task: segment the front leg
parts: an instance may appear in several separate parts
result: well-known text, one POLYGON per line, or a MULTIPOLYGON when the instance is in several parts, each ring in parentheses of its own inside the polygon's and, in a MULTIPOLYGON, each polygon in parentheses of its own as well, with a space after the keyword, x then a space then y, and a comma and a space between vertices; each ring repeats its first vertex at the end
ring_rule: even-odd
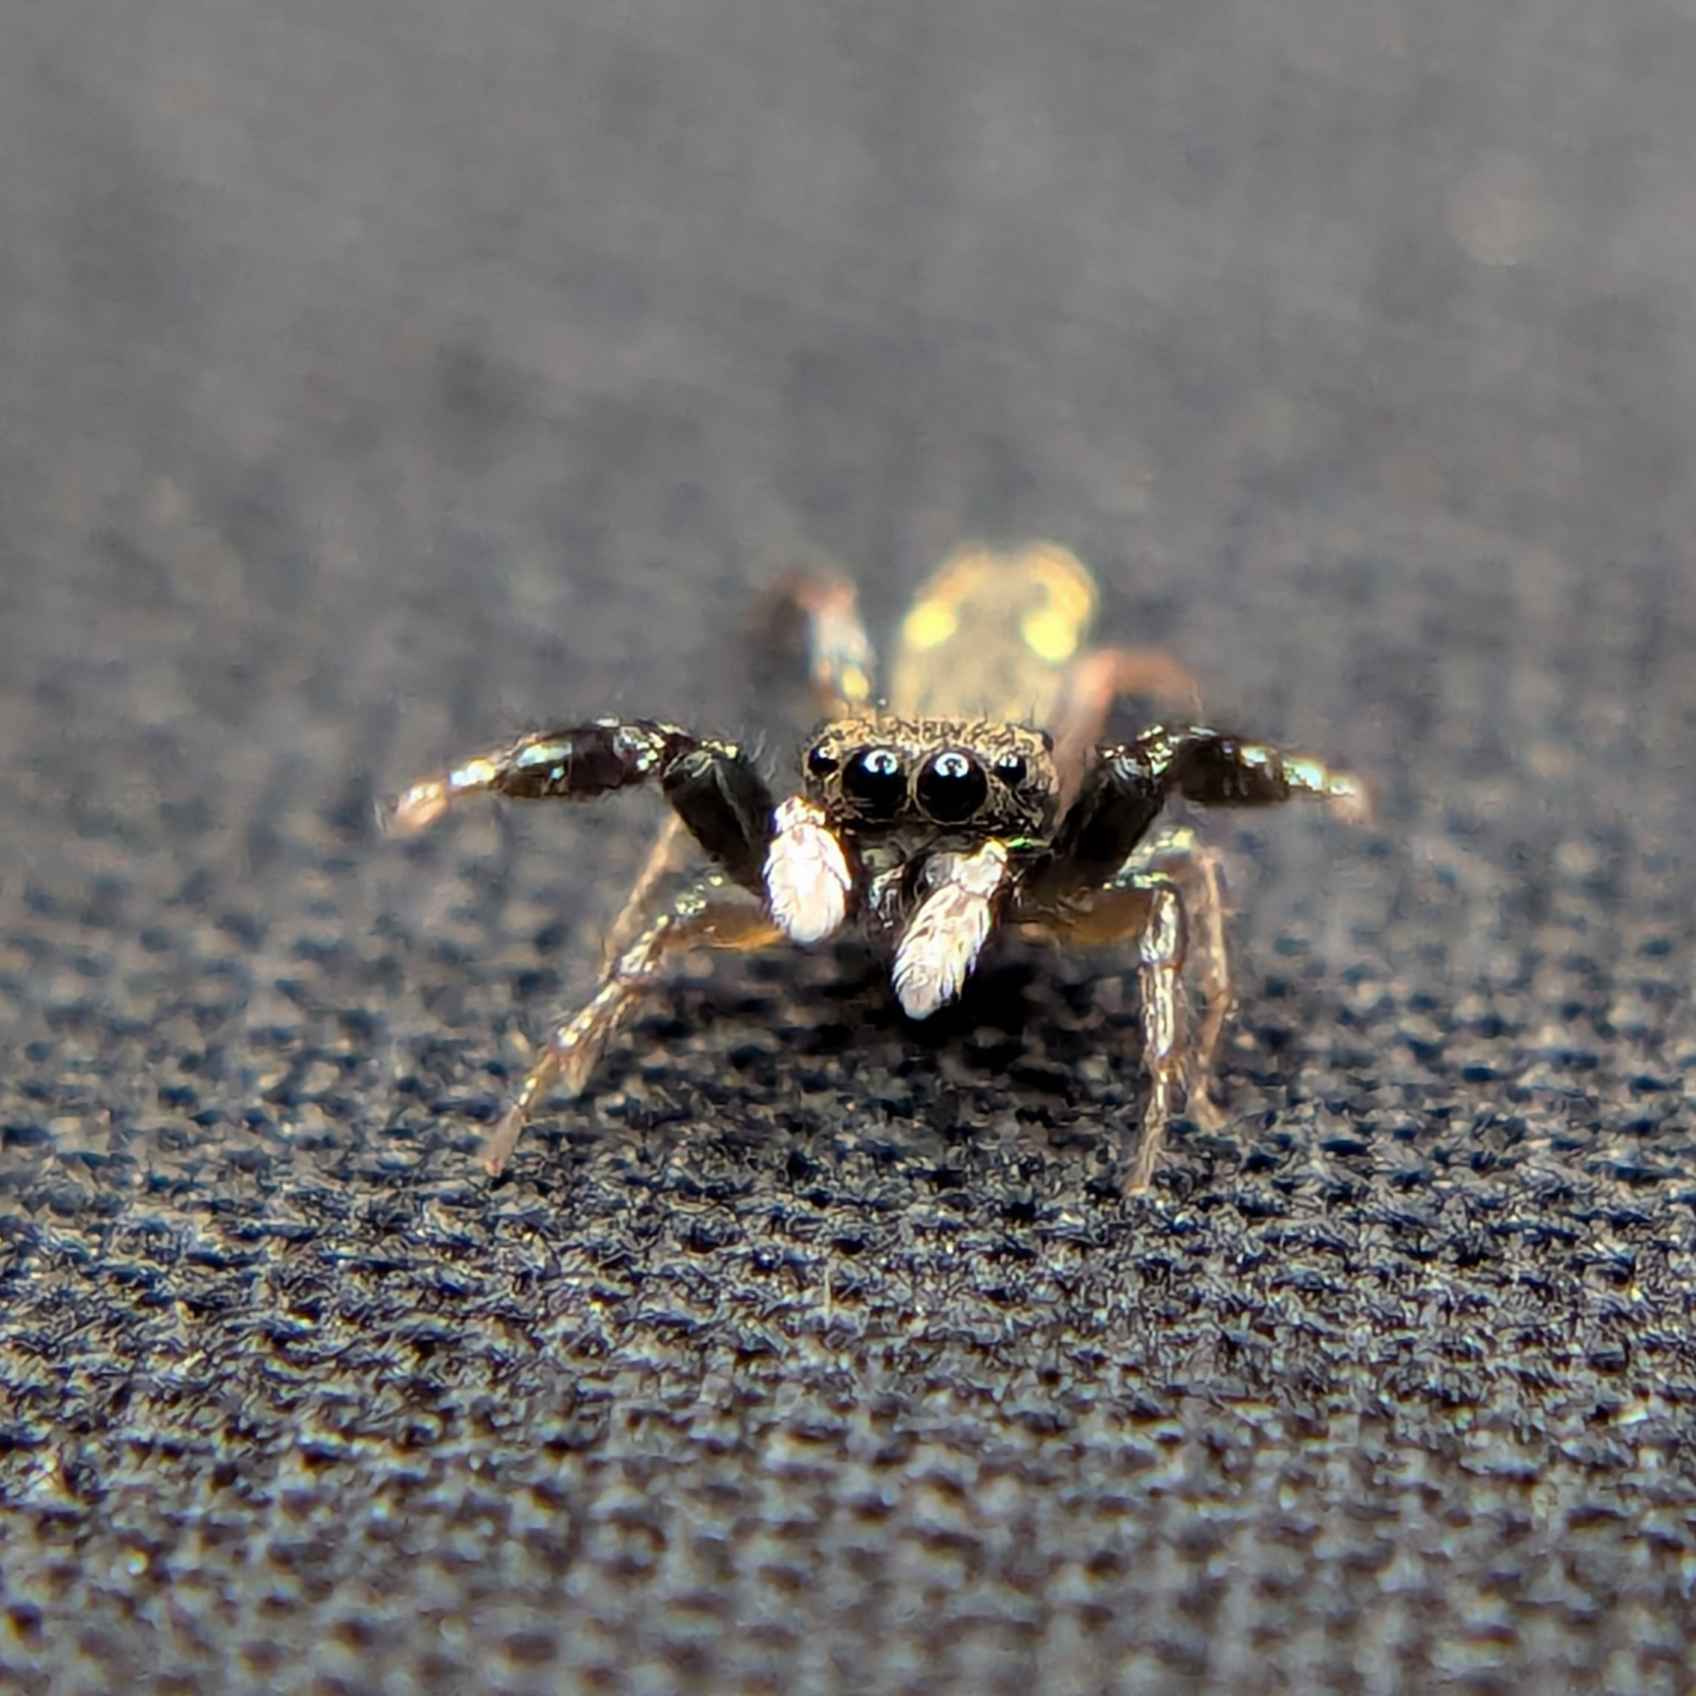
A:
POLYGON ((1060 808, 1063 813, 1077 793, 1115 703, 1122 698, 1141 695, 1200 711, 1200 685, 1178 659, 1158 649, 1114 647, 1093 649, 1071 662, 1060 702, 1050 725, 1054 740, 1054 763, 1060 779, 1060 808))
MULTIPOLYGON (((781 579, 767 596, 773 626, 797 618, 804 623, 808 672, 820 710, 834 718, 866 707, 870 700, 875 672, 875 654, 858 608, 857 590, 849 580, 831 572, 799 570, 781 579)), ((603 965, 612 963, 635 939, 647 914, 652 892, 663 878, 680 868, 689 833, 675 811, 662 824, 633 886, 603 942, 603 965)), ((768 884, 791 904, 773 904, 780 914, 795 917, 798 939, 806 935, 806 923, 795 902, 805 896, 793 889, 795 867, 789 866, 787 885, 783 868, 768 884)), ((793 826, 794 808, 775 822, 780 830, 786 815, 793 826)))
POLYGON ((737 882, 758 893, 772 829, 772 796, 752 761, 736 744, 698 737, 678 727, 654 721, 606 718, 564 729, 534 733, 470 759, 446 773, 412 784, 396 801, 389 824, 399 833, 409 834, 428 827, 462 796, 486 792, 519 799, 590 800, 632 786, 656 781, 679 818, 704 849, 737 882))
POLYGON ((1370 800, 1363 780, 1310 756, 1243 739, 1200 726, 1155 726, 1129 743, 1103 745, 1056 833, 1051 860, 1035 892, 1046 899, 1097 886, 1113 875, 1147 834, 1169 798, 1175 795, 1205 805, 1270 805, 1304 797, 1326 801, 1353 823, 1370 817, 1370 800))
POLYGON ((1101 749, 1101 759, 1127 781, 1157 784, 1164 792, 1177 791, 1187 799, 1206 805, 1267 805, 1305 797, 1329 802, 1348 822, 1365 823, 1371 816, 1371 801, 1363 780, 1308 754, 1290 751, 1199 726, 1155 726, 1129 743, 1101 749))

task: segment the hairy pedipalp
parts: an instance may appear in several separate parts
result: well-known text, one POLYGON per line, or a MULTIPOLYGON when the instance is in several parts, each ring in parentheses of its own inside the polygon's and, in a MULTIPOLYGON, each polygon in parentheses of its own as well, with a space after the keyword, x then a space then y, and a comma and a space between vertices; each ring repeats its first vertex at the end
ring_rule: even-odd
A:
POLYGON ((925 867, 931 886, 903 932, 895 956, 891 981, 906 1016, 921 1021, 957 997, 994 927, 998 908, 1011 883, 1006 846, 993 839, 974 852, 938 854, 925 867))
POLYGON ((774 814, 775 831, 765 864, 764 879, 771 915, 785 935, 801 945, 824 940, 841 926, 846 916, 851 879, 844 852, 821 806, 797 795, 781 803, 774 814))

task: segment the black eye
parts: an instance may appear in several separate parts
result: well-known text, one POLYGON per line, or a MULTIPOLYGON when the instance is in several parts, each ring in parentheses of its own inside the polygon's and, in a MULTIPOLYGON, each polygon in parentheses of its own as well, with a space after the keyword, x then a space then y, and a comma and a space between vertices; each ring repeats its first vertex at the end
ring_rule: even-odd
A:
POLYGON ((988 783, 983 771, 969 755, 955 750, 949 750, 935 755, 921 772, 917 786, 918 799, 928 815, 938 823, 961 823, 973 816, 987 797, 988 783))
POLYGON ((1024 781, 1027 774, 1027 764, 1023 756, 1013 753, 1003 753, 996 761, 994 770, 998 778, 1009 788, 1015 788, 1024 781))
POLYGON ((809 752, 807 758, 807 769, 813 776, 822 778, 828 776, 838 768, 839 762, 836 756, 831 753, 822 745, 815 745, 809 752))
POLYGON ((899 756, 889 748, 873 747, 861 750, 849 761, 843 780, 844 790, 858 803, 866 817, 889 818, 899 811, 906 801, 907 785, 899 756))

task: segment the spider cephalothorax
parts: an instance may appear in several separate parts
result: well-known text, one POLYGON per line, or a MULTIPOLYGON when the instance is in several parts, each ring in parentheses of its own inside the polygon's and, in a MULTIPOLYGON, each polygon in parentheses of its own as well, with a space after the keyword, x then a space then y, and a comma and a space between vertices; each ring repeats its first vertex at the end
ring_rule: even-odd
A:
POLYGON ((886 715, 864 715, 826 722, 802 758, 803 793, 835 822, 868 832, 882 825, 904 833, 966 829, 979 833, 1042 835, 1052 826, 1059 791, 1051 737, 1044 731, 988 720, 904 719, 886 715))
POLYGON ((1017 865, 1046 851, 1058 802, 1058 778, 1048 733, 1009 723, 858 715, 825 725, 803 756, 803 790, 777 808, 764 873, 767 900, 777 924, 793 941, 814 942, 834 932, 855 906, 867 929, 883 939, 897 935, 894 982, 908 1015, 923 1018, 956 993, 962 973, 924 965, 917 945, 933 928, 912 929, 912 915, 927 901, 959 907, 974 905, 988 911, 1017 865))
POLYGON ((637 784, 658 783, 673 813, 609 940, 602 988, 551 1040, 485 1151, 485 1165, 499 1172, 527 1118, 556 1081, 580 1092, 607 1042, 671 954, 688 947, 756 948, 781 939, 813 944, 854 923, 890 951, 892 986, 906 1014, 923 1019, 957 996, 996 927, 1013 926, 1067 943, 1136 945, 1146 1060, 1153 1084, 1126 1190, 1146 1188, 1179 1090, 1203 1122, 1215 1116, 1206 1083, 1230 998, 1216 855, 1183 829, 1151 833, 1168 797, 1242 806, 1316 796, 1358 816, 1365 806, 1361 784, 1319 762, 1193 724, 1156 727, 1127 743, 1099 742, 1112 700, 1129 692, 1196 699, 1184 668, 1152 650, 1079 649, 1096 603, 1092 578, 1069 552, 1041 544, 1007 557, 973 549, 955 556, 925 586, 902 627, 886 706, 872 706, 872 653, 850 584, 833 577, 794 578, 783 592, 808 620, 813 684, 831 715, 803 750, 798 791, 777 803, 752 760, 739 746, 657 721, 605 719, 526 736, 407 789, 393 811, 398 829, 423 828, 463 793, 585 800, 637 784), (649 898, 690 835, 712 866, 657 912, 649 898), (1201 958, 1206 1013, 1194 1042, 1185 1039, 1182 971, 1192 942, 1201 958))

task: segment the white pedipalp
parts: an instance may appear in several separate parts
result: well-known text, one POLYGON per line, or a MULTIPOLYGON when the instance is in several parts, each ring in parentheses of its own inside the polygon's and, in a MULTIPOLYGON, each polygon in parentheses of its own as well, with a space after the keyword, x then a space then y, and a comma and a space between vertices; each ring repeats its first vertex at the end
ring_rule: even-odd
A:
POLYGON ((839 929, 846 917, 851 878, 843 849, 829 826, 823 808, 799 795, 780 803, 773 817, 776 829, 766 860, 763 874, 771 916, 789 939, 804 945, 821 941, 839 929))
POLYGON ((933 884, 904 930, 895 955, 892 976, 893 987, 906 1015, 918 1021, 928 1017, 958 996, 996 922, 998 906, 1010 881, 1007 850, 1001 842, 992 839, 974 852, 936 855, 926 869, 933 884))

